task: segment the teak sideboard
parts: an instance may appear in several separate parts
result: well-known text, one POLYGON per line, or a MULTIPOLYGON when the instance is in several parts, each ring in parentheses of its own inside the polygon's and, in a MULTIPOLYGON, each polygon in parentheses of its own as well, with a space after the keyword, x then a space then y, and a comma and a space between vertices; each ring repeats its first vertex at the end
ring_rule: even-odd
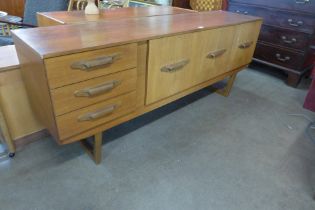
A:
POLYGON ((98 164, 101 160, 102 132, 106 130, 217 82, 229 78, 227 86, 218 92, 227 96, 232 86, 237 73, 251 62, 262 22, 261 18, 230 13, 222 11, 214 12, 190 13, 138 18, 130 18, 99 22, 89 22, 85 24, 64 25, 13 31, 13 36, 21 66, 22 74, 34 112, 38 118, 47 128, 59 144, 65 144, 80 141, 86 150, 98 164), (94 135, 94 142, 90 145, 86 138, 94 135))

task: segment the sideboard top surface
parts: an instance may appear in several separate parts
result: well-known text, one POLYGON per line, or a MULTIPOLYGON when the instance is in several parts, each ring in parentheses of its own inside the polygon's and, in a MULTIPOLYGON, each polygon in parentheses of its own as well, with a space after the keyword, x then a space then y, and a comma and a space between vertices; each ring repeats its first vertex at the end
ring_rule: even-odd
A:
POLYGON ((74 53, 118 45, 135 42, 139 42, 162 37, 184 33, 233 25, 262 20, 261 18, 222 11, 214 11, 210 12, 190 13, 185 14, 158 16, 139 18, 113 20, 104 22, 91 22, 84 24, 65 25, 27 29, 12 30, 13 38, 21 40, 38 54, 42 58, 49 58, 74 53))
POLYGON ((187 13, 193 13, 197 11, 175 7, 167 6, 152 6, 148 7, 130 7, 122 8, 104 9, 100 10, 100 15, 85 15, 83 11, 65 11, 43 12, 37 14, 44 16, 48 18, 58 22, 61 24, 72 24, 89 22, 102 21, 106 21, 114 19, 128 18, 145 17, 155 16, 180 14, 187 13))

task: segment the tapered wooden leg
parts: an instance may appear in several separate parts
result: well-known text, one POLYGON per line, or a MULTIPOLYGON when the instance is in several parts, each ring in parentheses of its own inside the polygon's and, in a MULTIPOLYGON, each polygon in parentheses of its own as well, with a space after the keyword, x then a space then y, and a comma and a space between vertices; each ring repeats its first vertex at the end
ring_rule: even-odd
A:
POLYGON ((237 75, 237 73, 233 73, 235 74, 232 74, 229 78, 227 83, 225 87, 221 89, 216 90, 216 94, 217 93, 223 96, 228 97, 230 93, 232 88, 237 75))
POLYGON ((86 139, 81 141, 81 145, 88 155, 93 159, 96 164, 100 164, 101 163, 102 155, 102 133, 98 133, 94 135, 93 143, 92 144, 87 140, 86 139))

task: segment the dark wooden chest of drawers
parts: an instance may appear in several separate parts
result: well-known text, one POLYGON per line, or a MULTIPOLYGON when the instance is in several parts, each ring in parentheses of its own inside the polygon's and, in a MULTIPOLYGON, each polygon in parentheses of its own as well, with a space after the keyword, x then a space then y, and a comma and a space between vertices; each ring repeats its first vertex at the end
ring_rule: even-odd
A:
POLYGON ((287 83, 292 86, 297 86, 302 76, 309 72, 315 61, 315 0, 230 0, 228 10, 232 12, 263 17, 264 21, 255 53, 254 60, 277 68, 284 71, 288 74, 288 78, 287 83))

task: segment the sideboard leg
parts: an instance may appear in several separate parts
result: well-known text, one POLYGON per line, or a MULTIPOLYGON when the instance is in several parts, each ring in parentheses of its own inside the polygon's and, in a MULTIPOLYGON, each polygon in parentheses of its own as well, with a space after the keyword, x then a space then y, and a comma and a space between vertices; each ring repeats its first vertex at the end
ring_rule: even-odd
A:
POLYGON ((87 154, 93 159, 96 164, 100 164, 101 163, 102 155, 102 133, 98 133, 94 135, 93 143, 92 144, 86 139, 85 139, 80 142, 81 144, 81 145, 87 154))
POLYGON ((227 83, 225 87, 221 89, 216 90, 216 94, 217 93, 223 96, 228 97, 230 93, 232 88, 237 75, 237 73, 233 73, 235 74, 232 74, 229 78, 227 83))

